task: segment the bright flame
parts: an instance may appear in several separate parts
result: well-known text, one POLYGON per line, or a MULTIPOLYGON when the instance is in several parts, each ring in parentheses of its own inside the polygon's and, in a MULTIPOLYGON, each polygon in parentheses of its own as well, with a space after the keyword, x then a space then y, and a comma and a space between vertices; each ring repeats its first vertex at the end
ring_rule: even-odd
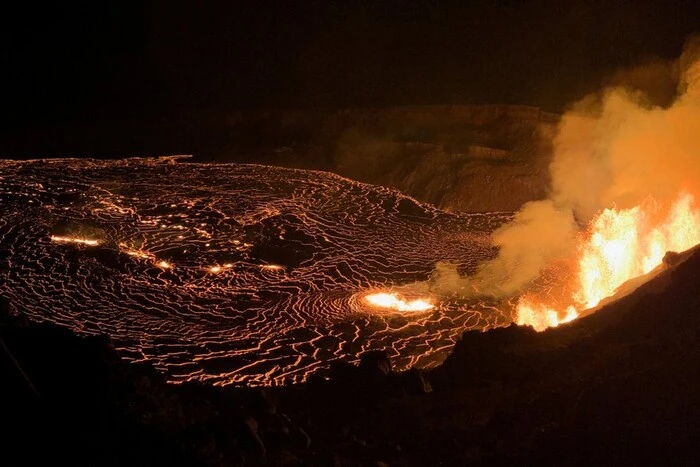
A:
POLYGON ((50 236, 51 241, 61 243, 73 243, 85 245, 90 246, 96 246, 100 243, 98 240, 83 238, 76 237, 54 236, 50 236))
POLYGON ((369 294, 364 297, 367 302, 374 306, 385 308, 390 308, 399 311, 425 311, 433 308, 434 306, 428 299, 416 299, 408 301, 402 299, 395 293, 375 293, 373 294, 369 294))
POLYGON ((158 266, 164 269, 168 269, 172 267, 171 264, 166 261, 163 260, 163 261, 158 262, 158 266))
POLYGON ((621 285, 631 279, 648 273, 662 263, 664 255, 669 251, 678 252, 685 251, 700 243, 700 211, 694 205, 694 198, 685 192, 679 196, 666 217, 659 221, 656 206, 653 202, 627 209, 605 209, 592 221, 589 234, 582 238, 578 258, 577 288, 572 297, 574 304, 568 306, 564 312, 543 303, 535 303, 530 297, 521 297, 517 306, 516 324, 529 325, 539 331, 575 319, 580 311, 597 306, 604 298, 612 296, 621 285))
POLYGON ((529 325, 539 332, 549 327, 555 327, 561 324, 572 321, 578 317, 578 313, 572 304, 566 310, 565 316, 561 319, 558 311, 543 304, 530 302, 526 297, 518 302, 518 314, 516 320, 516 324, 521 325, 529 325))
POLYGON ((213 273, 217 273, 221 272, 222 268, 219 266, 213 266, 209 268, 209 272, 213 273))

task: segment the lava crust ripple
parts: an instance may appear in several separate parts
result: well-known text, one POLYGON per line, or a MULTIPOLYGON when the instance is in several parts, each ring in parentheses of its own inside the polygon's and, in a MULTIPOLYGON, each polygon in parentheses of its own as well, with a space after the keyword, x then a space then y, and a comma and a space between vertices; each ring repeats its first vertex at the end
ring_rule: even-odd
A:
POLYGON ((452 214, 421 203, 392 189, 364 184, 324 172, 240 164, 197 164, 175 157, 110 160, 51 159, 28 161, 0 161, 0 293, 10 299, 12 312, 68 327, 81 334, 107 334, 125 360, 151 362, 173 382, 196 380, 214 384, 273 385, 304 381, 312 373, 324 370, 332 360, 356 361, 365 350, 386 350, 396 370, 430 367, 442 361, 463 331, 506 324, 511 318, 487 304, 437 300, 433 309, 419 313, 379 313, 361 299, 363 294, 427 279, 437 261, 455 262, 466 273, 495 254, 488 240, 491 232, 511 217, 506 213, 452 214))

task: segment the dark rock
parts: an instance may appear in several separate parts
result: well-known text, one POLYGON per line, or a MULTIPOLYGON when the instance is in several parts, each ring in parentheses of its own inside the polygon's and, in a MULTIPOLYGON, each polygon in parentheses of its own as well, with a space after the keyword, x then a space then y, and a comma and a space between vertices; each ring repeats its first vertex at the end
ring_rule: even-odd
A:
POLYGON ((259 434, 258 425, 257 421, 253 417, 249 417, 245 419, 245 424, 248 429, 248 433, 253 441, 258 451, 258 454, 262 457, 266 457, 266 450, 265 445, 259 434))
POLYGON ((400 375, 401 384, 405 394, 427 394, 433 391, 430 383, 427 379, 424 372, 417 369, 413 368, 400 375))
MULTIPOLYGON (((94 157, 117 157, 128 154, 194 154, 198 161, 243 162, 325 170, 364 182, 394 187, 420 200, 446 209, 472 212, 517 210, 524 202, 545 198, 549 179, 550 136, 559 117, 532 106, 512 105, 437 105, 346 109, 338 111, 286 110, 263 112, 249 111, 200 115, 169 121, 96 122, 77 124, 57 125, 20 132, 4 132, 0 142, 2 153, 13 158, 45 156, 74 157, 78 154, 88 154, 94 157)), ((277 248, 274 262, 279 263, 286 259, 296 262, 303 258, 303 252, 287 252, 277 248)))
POLYGON ((682 255, 676 252, 668 251, 667 251, 663 258, 663 263, 668 267, 672 267, 678 264, 682 259, 682 255))
POLYGON ((384 351, 369 351, 360 355, 360 363, 359 368, 365 372, 377 374, 388 375, 391 371, 391 363, 389 358, 384 351))
POLYGON ((357 381, 358 371, 358 367, 345 361, 336 360, 330 363, 328 373, 328 378, 340 386, 350 383, 351 384, 357 381))

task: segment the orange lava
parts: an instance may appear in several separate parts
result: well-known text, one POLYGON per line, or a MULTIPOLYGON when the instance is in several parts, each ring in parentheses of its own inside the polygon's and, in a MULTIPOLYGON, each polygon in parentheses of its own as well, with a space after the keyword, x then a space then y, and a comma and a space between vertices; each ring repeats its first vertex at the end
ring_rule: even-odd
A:
POLYGON ((89 246, 96 246, 100 243, 98 240, 83 238, 76 237, 56 236, 50 236, 51 241, 58 243, 72 243, 84 245, 89 246))
POLYGON ((653 201, 628 209, 605 209, 591 223, 588 233, 582 236, 580 241, 575 291, 571 298, 572 303, 563 309, 539 302, 528 296, 520 297, 516 312, 516 324, 528 325, 539 331, 573 320, 583 310, 595 307, 605 298, 612 296, 621 285, 627 281, 650 272, 662 263, 664 255, 669 251, 679 252, 684 251, 700 243, 700 213, 691 194, 682 193, 665 216, 659 216, 658 207, 653 201))
POLYGON ((483 238, 512 217, 509 213, 448 213, 387 188, 368 185, 327 173, 258 165, 175 163, 170 159, 147 159, 14 161, 0 160, 0 256, 3 268, 0 294, 10 299, 13 313, 66 326, 81 335, 106 334, 125 361, 149 362, 161 370, 170 383, 194 382, 217 385, 275 386, 306 381, 312 374, 325 372, 330 361, 356 362, 361 351, 386 350, 396 371, 430 368, 442 362, 466 329, 482 329, 511 323, 510 313, 475 298, 467 306, 448 295, 437 298, 426 284, 414 282, 429 275, 437 262, 446 261, 468 271, 493 256, 488 242, 454 241, 466 234, 483 238), (391 300, 372 304, 365 296, 383 291, 391 300))
POLYGON ((578 313, 573 305, 567 308, 563 317, 561 317, 561 313, 555 309, 544 304, 531 302, 528 298, 521 298, 518 304, 516 323, 519 325, 528 325, 532 327, 537 331, 541 331, 549 327, 555 327, 561 324, 572 321, 578 317, 578 313))
POLYGON ((427 299, 416 299, 408 301, 401 298, 395 293, 375 293, 373 294, 369 294, 364 297, 368 303, 376 307, 393 309, 394 310, 403 312, 410 311, 425 311, 433 308, 435 306, 427 299))

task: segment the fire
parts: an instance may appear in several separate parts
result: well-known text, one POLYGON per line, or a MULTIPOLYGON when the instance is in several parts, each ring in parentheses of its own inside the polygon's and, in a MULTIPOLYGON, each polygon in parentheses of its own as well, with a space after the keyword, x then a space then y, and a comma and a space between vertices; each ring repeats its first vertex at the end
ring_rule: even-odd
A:
POLYGON ((561 324, 572 321, 578 317, 578 313, 572 304, 566 309, 565 316, 560 319, 560 313, 555 309, 547 306, 541 303, 532 303, 526 298, 522 298, 518 304, 518 314, 516 320, 516 324, 521 325, 528 325, 532 327, 537 331, 541 331, 549 327, 555 327, 561 324))
POLYGON ((677 199, 666 216, 659 216, 659 208, 652 200, 629 209, 606 208, 591 222, 589 232, 581 238, 577 268, 575 292, 571 298, 574 303, 570 305, 562 312, 544 303, 537 303, 530 297, 521 297, 517 306, 516 324, 529 325, 539 331, 575 319, 580 311, 597 306, 604 298, 612 296, 621 285, 627 281, 650 272, 662 263, 664 255, 669 251, 684 251, 700 243, 700 210, 696 207, 693 196, 684 192, 677 199))
POLYGON ((89 246, 97 246, 100 242, 97 240, 92 239, 75 237, 59 236, 50 236, 51 241, 59 243, 72 243, 84 245, 89 246))
POLYGON ((384 308, 390 308, 399 311, 425 311, 433 308, 434 306, 428 299, 416 299, 408 301, 398 297, 398 294, 394 293, 375 293, 373 294, 369 294, 364 297, 367 302, 374 306, 384 308))

